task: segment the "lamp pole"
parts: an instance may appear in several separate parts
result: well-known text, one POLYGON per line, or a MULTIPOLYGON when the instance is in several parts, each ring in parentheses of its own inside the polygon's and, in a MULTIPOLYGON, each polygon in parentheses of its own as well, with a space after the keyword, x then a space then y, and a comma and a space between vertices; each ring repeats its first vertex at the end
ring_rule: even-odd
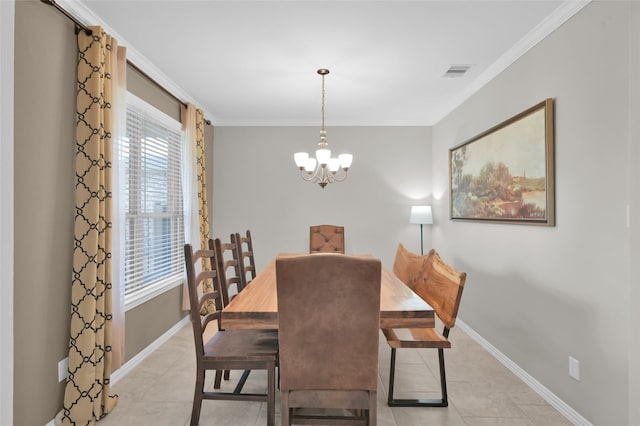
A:
POLYGON ((421 255, 425 254, 424 253, 423 244, 423 224, 433 224, 433 219, 431 206, 427 205, 421 205, 417 206, 412 206, 411 210, 410 219, 410 223, 420 225, 421 249, 421 255))

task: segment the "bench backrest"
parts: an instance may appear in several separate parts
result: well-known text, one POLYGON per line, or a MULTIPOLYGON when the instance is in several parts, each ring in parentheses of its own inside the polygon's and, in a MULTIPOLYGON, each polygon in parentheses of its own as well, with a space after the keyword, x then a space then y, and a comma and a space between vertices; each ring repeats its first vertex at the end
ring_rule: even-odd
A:
POLYGON ((413 291, 415 292, 434 308, 435 312, 442 321, 446 328, 450 329, 454 326, 466 278, 466 273, 460 272, 442 260, 436 251, 432 249, 429 254, 426 270, 416 279, 413 291))
POLYGON ((466 278, 466 273, 460 272, 443 261, 436 250, 432 249, 425 255, 419 255, 408 251, 401 243, 398 248, 393 270, 395 275, 399 278, 432 307, 446 328, 451 329, 455 323, 466 278))
POLYGON ((399 243, 393 267, 393 271, 396 276, 408 286, 412 289, 415 284, 415 280, 426 267, 427 261, 429 254, 425 255, 421 255, 408 251, 404 245, 399 243))

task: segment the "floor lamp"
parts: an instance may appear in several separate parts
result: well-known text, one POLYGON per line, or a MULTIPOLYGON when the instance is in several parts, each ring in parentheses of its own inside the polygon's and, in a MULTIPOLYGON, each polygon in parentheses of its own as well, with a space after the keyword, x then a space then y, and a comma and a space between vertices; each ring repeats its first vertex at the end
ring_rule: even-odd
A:
POLYGON ((423 224, 432 224, 433 220, 431 206, 429 205, 416 205, 411 207, 410 223, 415 224, 420 224, 421 248, 421 254, 424 254, 423 249, 423 224))

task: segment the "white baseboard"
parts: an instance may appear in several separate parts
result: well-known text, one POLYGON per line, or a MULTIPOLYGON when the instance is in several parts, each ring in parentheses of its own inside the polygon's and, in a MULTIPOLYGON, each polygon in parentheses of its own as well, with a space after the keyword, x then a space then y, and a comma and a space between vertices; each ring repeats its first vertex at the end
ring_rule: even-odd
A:
MULTIPOLYGON (((111 386, 119 380, 124 377, 147 357, 168 340, 190 321, 189 315, 187 315, 162 335, 141 351, 111 374, 111 386)), ((56 426, 55 418, 44 426, 56 426)))
POLYGON ((552 392, 486 340, 465 323, 458 318, 455 324, 459 327, 488 352, 502 364, 512 372, 560 413, 576 426, 593 426, 593 424, 586 419, 552 392))

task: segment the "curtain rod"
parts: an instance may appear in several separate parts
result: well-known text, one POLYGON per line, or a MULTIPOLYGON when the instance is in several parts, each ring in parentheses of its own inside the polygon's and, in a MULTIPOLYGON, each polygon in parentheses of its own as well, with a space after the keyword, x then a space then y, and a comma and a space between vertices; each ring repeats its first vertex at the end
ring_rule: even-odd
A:
MULTIPOLYGON (((76 34, 83 30, 89 37, 93 34, 91 29, 81 22, 53 0, 40 0, 44 3, 52 6, 73 22, 76 26, 76 34)), ((186 108, 187 104, 159 83, 131 61, 127 59, 127 64, 133 68, 139 73, 141 74, 153 84, 177 101, 186 108)), ((205 124, 211 125, 211 121, 207 119, 204 119, 205 124)))

